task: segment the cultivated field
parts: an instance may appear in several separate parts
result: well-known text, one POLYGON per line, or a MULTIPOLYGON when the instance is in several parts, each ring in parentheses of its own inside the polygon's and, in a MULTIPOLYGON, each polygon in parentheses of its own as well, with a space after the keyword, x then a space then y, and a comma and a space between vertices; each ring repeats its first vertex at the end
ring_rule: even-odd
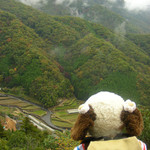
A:
MULTIPOLYGON (((53 124, 59 127, 67 128, 71 128, 76 120, 77 118, 78 113, 69 114, 67 111, 69 109, 74 109, 78 108, 78 106, 82 103, 84 102, 80 101, 79 101, 74 98, 70 99, 68 99, 62 100, 61 104, 60 104, 52 109, 51 110, 53 113, 51 117, 52 124, 53 124)), ((13 114, 12 111, 13 108, 17 113, 16 108, 19 112, 20 109, 20 113, 23 112, 31 115, 35 115, 40 117, 46 114, 47 113, 45 109, 44 111, 40 106, 32 104, 32 103, 25 101, 9 96, 3 97, 1 95, 0 100, 0 111, 6 110, 7 113, 5 114, 13 114)))
POLYGON ((15 98, 10 96, 6 96, 8 97, 0 97, 0 105, 10 107, 11 110, 11 107, 17 107, 22 110, 22 111, 32 115, 33 114, 39 116, 45 115, 47 112, 41 109, 42 108, 38 106, 28 102, 18 99, 15 98))
POLYGON ((63 103, 62 103, 58 106, 56 106, 53 110, 53 114, 51 120, 52 118, 52 123, 57 126, 62 127, 64 127, 71 128, 74 124, 77 118, 78 114, 79 113, 70 114, 66 111, 69 109, 74 109, 78 108, 78 106, 83 102, 79 101, 75 100, 77 99, 72 99, 70 100, 64 100, 63 103))

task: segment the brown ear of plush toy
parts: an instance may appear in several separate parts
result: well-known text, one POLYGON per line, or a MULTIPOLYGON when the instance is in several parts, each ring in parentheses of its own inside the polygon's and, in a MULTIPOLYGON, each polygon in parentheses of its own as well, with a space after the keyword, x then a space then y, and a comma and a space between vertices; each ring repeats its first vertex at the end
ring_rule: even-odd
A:
POLYGON ((143 123, 143 119, 140 111, 136 108, 132 113, 123 110, 121 114, 121 119, 123 123, 125 128, 126 128, 127 133, 132 136, 137 136, 141 135, 142 131, 144 127, 143 123))
POLYGON ((75 141, 82 140, 83 140, 87 133, 89 128, 93 126, 94 126, 94 122, 96 119, 96 114, 94 112, 93 108, 89 105, 90 108, 88 112, 84 114, 79 114, 76 122, 74 126, 71 130, 71 135, 72 139, 77 140, 75 141))
POLYGON ((96 138, 105 137, 111 138, 114 138, 123 131, 124 127, 126 129, 127 133, 131 136, 138 136, 142 133, 143 127, 143 121, 142 116, 140 112, 136 107, 136 103, 130 100, 129 99, 125 101, 119 96, 115 94, 107 92, 100 92, 90 97, 84 104, 80 105, 78 109, 79 113, 78 117, 75 123, 75 124, 71 130, 71 135, 72 139, 77 140, 83 140, 87 134, 88 131, 92 138, 96 138))

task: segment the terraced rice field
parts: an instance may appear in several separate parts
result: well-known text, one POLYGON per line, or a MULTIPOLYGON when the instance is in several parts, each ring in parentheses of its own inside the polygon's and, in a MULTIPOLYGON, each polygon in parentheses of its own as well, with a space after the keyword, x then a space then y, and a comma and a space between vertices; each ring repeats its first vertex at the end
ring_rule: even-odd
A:
POLYGON ((16 108, 10 107, 12 108, 1 106, 0 107, 0 112, 2 112, 6 114, 10 114, 15 113, 18 111, 16 108))
POLYGON ((0 105, 2 105, 10 107, 10 106, 13 107, 17 107, 22 110, 22 111, 32 115, 33 114, 38 116, 42 116, 46 114, 47 112, 41 109, 42 108, 38 106, 33 104, 19 99, 9 96, 5 97, 0 97, 0 105))
MULTIPOLYGON (((82 102, 75 99, 65 99, 67 100, 63 100, 63 101, 60 105, 53 108, 53 113, 51 117, 51 121, 53 125, 60 127, 67 128, 71 128, 76 120, 78 115, 77 113, 73 114, 70 114, 66 111, 69 109, 71 109, 78 108, 78 107, 82 102)), ((8 96, 4 97, 0 96, 0 105, 3 106, 7 106, 7 108, 11 108, 14 107, 18 108, 23 112, 34 116, 35 115, 39 117, 41 117, 47 114, 47 111, 42 109, 41 107, 37 105, 32 103, 33 102, 29 102, 18 99, 14 97, 8 96)))
POLYGON ((70 109, 78 108, 78 106, 83 102, 79 101, 75 100, 77 99, 73 99, 71 100, 66 100, 61 104, 60 105, 55 107, 53 110, 53 115, 51 116, 52 122, 55 125, 60 127, 64 127, 71 128, 74 124, 77 118, 78 114, 79 113, 69 114, 68 114, 67 110, 70 109))

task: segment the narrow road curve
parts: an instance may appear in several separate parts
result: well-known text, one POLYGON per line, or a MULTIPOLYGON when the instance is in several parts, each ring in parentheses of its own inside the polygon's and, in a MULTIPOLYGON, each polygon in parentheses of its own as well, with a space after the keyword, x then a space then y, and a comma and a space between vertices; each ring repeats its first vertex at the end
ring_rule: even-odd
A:
POLYGON ((47 114, 42 116, 41 119, 52 128, 58 130, 62 131, 64 130, 52 124, 51 119, 52 112, 49 110, 47 110, 47 114))
MULTIPOLYGON (((34 116, 35 118, 39 119, 47 125, 52 128, 56 130, 63 131, 63 129, 56 126, 52 124, 51 119, 52 112, 49 110, 39 105, 29 101, 22 98, 19 98, 15 96, 9 95, 5 95, 5 97, 11 97, 15 99, 20 100, 25 102, 39 107, 43 110, 47 112, 46 115, 44 115, 41 117, 27 113, 26 111, 27 116, 28 115, 34 116)), ((17 107, 18 108, 24 113, 24 111, 22 110, 23 109, 17 106, 13 106, 13 107, 17 107)), ((2 95, 1 92, 0 95, 2 95)), ((10 106, 9 104, 8 108, 10 106)))

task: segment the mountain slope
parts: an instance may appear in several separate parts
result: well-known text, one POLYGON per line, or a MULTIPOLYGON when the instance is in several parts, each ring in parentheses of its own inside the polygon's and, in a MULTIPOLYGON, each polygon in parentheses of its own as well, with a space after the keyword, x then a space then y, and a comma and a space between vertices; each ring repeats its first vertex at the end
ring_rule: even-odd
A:
MULTIPOLYGON (((72 75, 72 83, 75 89, 75 93, 78 98, 86 99, 92 94, 93 94, 97 91, 104 90, 108 90, 119 94, 127 98, 130 94, 130 98, 135 100, 139 100, 140 94, 141 86, 140 79, 146 77, 145 81, 148 81, 148 83, 144 83, 148 86, 149 81, 149 67, 129 56, 113 46, 111 43, 104 40, 96 37, 92 34, 89 34, 72 46, 70 53, 68 51, 63 57, 65 59, 60 59, 60 63, 64 66, 66 66, 67 71, 71 71, 72 75)), ((145 92, 149 90, 144 89, 145 92)))
POLYGON ((141 34, 143 35, 137 34, 128 34, 127 37, 137 45, 140 47, 150 56, 150 34, 141 34))
POLYGON ((65 97, 71 94, 72 91, 70 82, 63 75, 59 70, 57 62, 52 58, 47 58, 47 55, 44 50, 44 47, 46 47, 46 43, 30 28, 26 26, 13 15, 4 11, 0 11, 0 24, 1 22, 0 31, 0 46, 1 44, 0 51, 0 75, 1 79, 0 84, 4 87, 14 88, 11 90, 17 94, 18 90, 22 89, 22 92, 35 98, 40 101, 43 105, 47 107, 52 106, 57 104, 57 99, 60 97, 65 97))
POLYGON ((68 26, 66 26, 60 23, 55 21, 52 17, 41 12, 37 10, 35 10, 30 7, 24 5, 15 1, 11 1, 11 0, 6 1, 0 0, 1 4, 0 8, 13 14, 17 16, 23 23, 31 28, 33 28, 37 34, 38 34, 46 40, 50 41, 49 42, 57 44, 62 43, 65 45, 69 45, 76 40, 79 36, 79 34, 74 30, 68 26))
POLYGON ((140 12, 134 11, 129 11, 125 8, 125 4, 124 0, 113 1, 113 2, 109 0, 100 0, 102 1, 96 0, 71 0, 73 1, 67 0, 60 1, 56 0, 47 0, 45 4, 38 4, 31 5, 34 7, 39 9, 48 14, 53 15, 65 16, 67 15, 80 17, 93 22, 102 24, 110 29, 114 30, 123 24, 123 29, 121 30, 126 30, 127 33, 145 33, 150 32, 149 22, 146 20, 149 20, 149 11, 138 11, 140 12))
MULTIPOLYGON (((45 43, 45 47, 41 46, 42 51, 43 49, 42 56, 44 52, 48 60, 53 58, 61 64, 58 64, 59 69, 62 74, 69 78, 75 90, 75 95, 80 99, 85 99, 94 93, 100 90, 108 90, 116 93, 124 97, 125 99, 130 98, 141 103, 145 104, 149 104, 150 80, 149 73, 150 75, 150 58, 144 50, 140 47, 121 34, 110 31, 109 29, 99 24, 93 23, 79 18, 73 17, 66 17, 50 16, 32 8, 16 2, 11 0, 0 0, 1 3, 0 8, 14 15, 22 22, 37 34, 45 43)), ((68 80, 64 80, 67 82, 61 82, 63 80, 57 80, 63 84, 53 87, 53 90, 58 89, 58 95, 52 95, 51 93, 46 97, 48 98, 52 96, 56 98, 61 95, 66 95, 66 91, 69 95, 73 90, 70 85, 68 80)), ((46 91, 45 85, 47 85, 47 79, 46 81, 41 78, 36 78, 33 83, 34 89, 32 93, 40 86, 40 90, 44 90, 46 95, 50 91, 48 90, 46 91)), ((46 71, 45 74, 49 74, 49 70, 46 71)), ((41 96, 37 94, 37 99, 41 96)))

